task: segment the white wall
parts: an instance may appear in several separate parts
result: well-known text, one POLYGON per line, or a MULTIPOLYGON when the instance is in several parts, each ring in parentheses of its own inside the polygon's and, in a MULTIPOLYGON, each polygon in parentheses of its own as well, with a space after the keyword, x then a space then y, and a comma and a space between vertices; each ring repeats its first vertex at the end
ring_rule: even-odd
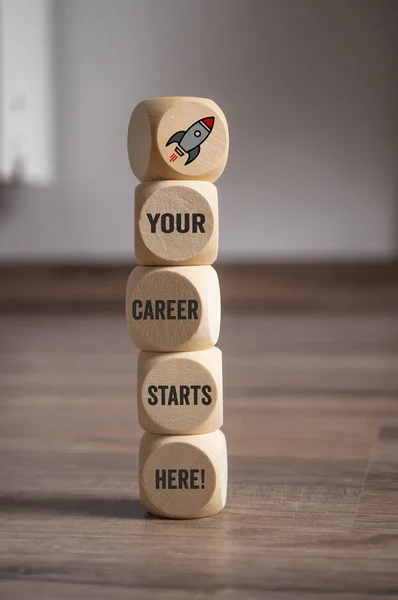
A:
POLYGON ((30 184, 48 184, 52 177, 54 152, 52 146, 53 129, 51 98, 51 23, 51 0, 0 0, 0 181, 10 182, 16 177, 30 184))
POLYGON ((207 95, 219 103, 229 120, 231 135, 230 161, 219 185, 221 209, 221 260, 388 257, 397 250, 397 178, 398 57, 396 35, 398 2, 389 0, 70 0, 55 3, 54 26, 58 180, 51 189, 0 189, 0 259, 5 260, 129 260, 133 250, 132 196, 136 182, 128 167, 125 138, 130 111, 141 98, 163 95, 207 95))

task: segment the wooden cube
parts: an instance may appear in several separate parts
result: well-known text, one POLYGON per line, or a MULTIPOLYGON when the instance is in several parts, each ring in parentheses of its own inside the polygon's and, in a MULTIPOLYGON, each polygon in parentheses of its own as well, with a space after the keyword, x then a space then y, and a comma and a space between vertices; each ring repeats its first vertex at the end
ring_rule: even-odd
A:
POLYGON ((217 273, 211 266, 145 267, 140 266, 133 269, 127 284, 126 301, 126 315, 129 333, 136 346, 142 350, 158 352, 168 352, 191 351, 209 349, 217 343, 220 326, 220 291, 217 273))
POLYGON ((218 200, 216 187, 210 182, 197 181, 181 182, 176 180, 146 183, 137 186, 135 194, 135 254, 138 264, 145 265, 210 265, 216 260, 218 251, 218 200))
POLYGON ((141 500, 150 513, 155 515, 172 518, 194 518, 210 516, 222 510, 226 501, 228 475, 226 442, 224 434, 219 430, 209 434, 180 436, 161 436, 149 433, 145 433, 141 441, 139 454, 140 490, 141 500))
POLYGON ((223 422, 222 361, 222 352, 215 347, 208 350, 182 353, 166 353, 140 352, 138 359, 137 392, 139 422, 142 428, 151 433, 164 434, 199 434, 213 432, 220 428, 223 422))
POLYGON ((131 167, 137 178, 141 181, 166 180, 197 180, 216 181, 223 171, 228 157, 229 141, 228 127, 223 111, 211 100, 202 98, 182 97, 146 99, 137 105, 131 116, 128 132, 128 153, 131 167))

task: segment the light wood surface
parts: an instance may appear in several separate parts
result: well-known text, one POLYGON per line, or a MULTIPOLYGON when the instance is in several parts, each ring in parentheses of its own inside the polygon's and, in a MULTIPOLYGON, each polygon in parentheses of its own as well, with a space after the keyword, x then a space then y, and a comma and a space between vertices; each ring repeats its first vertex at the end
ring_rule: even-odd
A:
POLYGON ((224 311, 220 341, 224 362, 225 426, 229 457, 228 501, 224 511, 211 518, 189 521, 168 521, 149 516, 138 500, 138 447, 142 432, 137 423, 134 389, 137 353, 127 336, 124 317, 120 313, 7 314, 0 318, 0 598, 7 600, 159 599, 214 598, 223 600, 298 599, 360 599, 396 597, 398 586, 398 323, 396 313, 324 314, 230 313, 224 311))
POLYGON ((138 266, 132 271, 128 280, 126 294, 126 316, 129 333, 134 344, 142 350, 158 352, 192 351, 209 349, 217 343, 220 329, 221 309, 220 290, 217 273, 212 266, 158 267, 144 267, 138 266))
POLYGON ((229 136, 227 122, 221 109, 211 100, 203 98, 183 97, 165 97, 145 100, 139 103, 132 113, 128 130, 128 153, 131 167, 137 178, 141 181, 166 180, 201 180, 215 182, 224 170, 228 155, 229 145, 229 136))
POLYGON ((199 435, 168 436, 145 433, 141 441, 139 455, 139 480, 141 501, 152 514, 164 517, 186 519, 212 516, 222 510, 226 503, 228 474, 227 467, 227 452, 225 435, 218 430, 213 432, 199 435))
POLYGON ((218 251, 218 203, 217 188, 210 182, 159 181, 138 185, 135 191, 135 257, 138 264, 143 265, 210 265, 216 260, 218 251))
POLYGON ((167 353, 139 352, 137 372, 137 397, 139 422, 142 428, 150 433, 180 435, 209 433, 220 428, 223 422, 222 356, 222 352, 218 348, 214 347, 208 350, 180 353, 167 353))

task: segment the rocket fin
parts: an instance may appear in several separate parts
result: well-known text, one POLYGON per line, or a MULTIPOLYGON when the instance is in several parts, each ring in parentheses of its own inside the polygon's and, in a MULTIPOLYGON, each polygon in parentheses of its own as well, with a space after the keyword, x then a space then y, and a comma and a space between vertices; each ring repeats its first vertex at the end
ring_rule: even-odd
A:
POLYGON ((166 144, 166 146, 171 145, 169 144, 175 143, 179 144, 185 133, 185 131, 178 131, 170 137, 170 138, 166 144))
POLYGON ((200 146, 196 146, 196 147, 189 151, 188 154, 188 158, 186 162, 185 161, 185 165, 187 165, 194 161, 196 159, 200 152, 200 146))

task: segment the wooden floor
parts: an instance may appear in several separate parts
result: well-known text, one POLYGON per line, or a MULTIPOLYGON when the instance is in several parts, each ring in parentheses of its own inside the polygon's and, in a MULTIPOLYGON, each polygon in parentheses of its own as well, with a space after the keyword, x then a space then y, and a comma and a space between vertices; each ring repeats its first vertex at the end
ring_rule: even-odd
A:
POLYGON ((229 446, 230 480, 227 508, 216 517, 194 521, 168 521, 147 516, 138 499, 137 450, 141 433, 137 425, 135 403, 136 352, 128 341, 122 313, 74 314, 5 314, 0 321, 0 598, 65 600, 214 598, 224 600, 327 598, 392 598, 398 596, 398 317, 391 314, 360 315, 229 313, 224 315, 219 346, 224 350, 225 402, 225 432, 229 446))

